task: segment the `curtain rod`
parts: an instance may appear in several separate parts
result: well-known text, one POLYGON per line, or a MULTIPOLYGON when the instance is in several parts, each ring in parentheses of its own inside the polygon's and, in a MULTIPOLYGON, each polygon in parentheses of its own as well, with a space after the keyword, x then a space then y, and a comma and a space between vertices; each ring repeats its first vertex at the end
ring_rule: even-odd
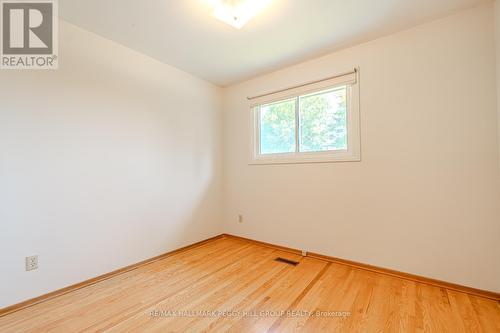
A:
POLYGON ((343 73, 328 77, 318 80, 312 81, 298 85, 293 86, 286 88, 274 91, 259 95, 255 96, 247 97, 247 100, 251 100, 262 97, 278 93, 297 88, 303 87, 308 85, 322 82, 328 80, 344 76, 351 74, 356 74, 358 70, 356 69, 358 68, 354 68, 353 71, 343 73))

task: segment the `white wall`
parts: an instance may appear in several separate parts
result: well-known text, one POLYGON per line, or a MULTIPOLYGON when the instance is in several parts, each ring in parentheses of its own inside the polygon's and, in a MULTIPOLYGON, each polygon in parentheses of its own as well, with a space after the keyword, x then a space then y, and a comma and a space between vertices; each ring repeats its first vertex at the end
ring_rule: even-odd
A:
POLYGON ((7 306, 128 265, 221 233, 220 216, 220 89, 199 79, 64 22, 60 24, 60 69, 56 71, 0 71, 0 307, 7 306), (24 271, 24 257, 39 254, 39 270, 28 272, 24 271))
POLYGON ((497 130, 493 4, 487 4, 452 16, 294 66, 229 87, 224 90, 224 183, 225 231, 234 234, 457 283, 500 292, 500 214, 497 159, 497 130), (361 68, 362 161, 358 163, 254 166, 247 165, 249 144, 248 103, 245 97, 351 70, 355 65, 361 68), (237 216, 244 214, 245 222, 238 225, 237 216))

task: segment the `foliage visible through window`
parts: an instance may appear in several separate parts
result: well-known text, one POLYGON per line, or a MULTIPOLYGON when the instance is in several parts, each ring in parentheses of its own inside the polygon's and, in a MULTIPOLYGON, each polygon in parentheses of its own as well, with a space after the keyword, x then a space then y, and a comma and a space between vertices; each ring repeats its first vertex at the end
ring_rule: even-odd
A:
POLYGON ((295 137, 296 133, 295 128, 295 99, 292 99, 271 104, 261 106, 260 111, 260 130, 261 146, 260 148, 261 154, 286 153, 295 152, 295 147, 296 141, 295 137))
POLYGON ((347 86, 337 87, 337 88, 268 104, 261 105, 259 114, 260 138, 260 154, 273 154, 303 152, 316 152, 340 150, 347 150, 347 86))

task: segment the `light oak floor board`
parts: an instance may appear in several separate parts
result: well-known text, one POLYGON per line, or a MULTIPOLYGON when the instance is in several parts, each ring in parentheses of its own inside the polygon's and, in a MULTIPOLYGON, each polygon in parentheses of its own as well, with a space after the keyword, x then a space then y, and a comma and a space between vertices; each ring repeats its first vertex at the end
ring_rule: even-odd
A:
POLYGON ((217 239, 194 248, 181 252, 111 278, 9 314, 0 318, 0 332, 247 332, 500 332, 500 303, 493 300, 317 259, 305 257, 234 238, 227 237, 217 239), (297 266, 273 261, 277 256, 300 262, 297 266))

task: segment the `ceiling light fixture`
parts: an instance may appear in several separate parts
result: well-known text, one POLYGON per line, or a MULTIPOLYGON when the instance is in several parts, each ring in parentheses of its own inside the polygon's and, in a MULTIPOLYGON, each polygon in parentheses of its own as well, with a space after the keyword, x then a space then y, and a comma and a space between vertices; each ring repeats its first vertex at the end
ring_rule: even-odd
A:
POLYGON ((238 29, 240 29, 249 21, 271 2, 271 0, 212 0, 214 8, 212 13, 214 17, 238 29))

